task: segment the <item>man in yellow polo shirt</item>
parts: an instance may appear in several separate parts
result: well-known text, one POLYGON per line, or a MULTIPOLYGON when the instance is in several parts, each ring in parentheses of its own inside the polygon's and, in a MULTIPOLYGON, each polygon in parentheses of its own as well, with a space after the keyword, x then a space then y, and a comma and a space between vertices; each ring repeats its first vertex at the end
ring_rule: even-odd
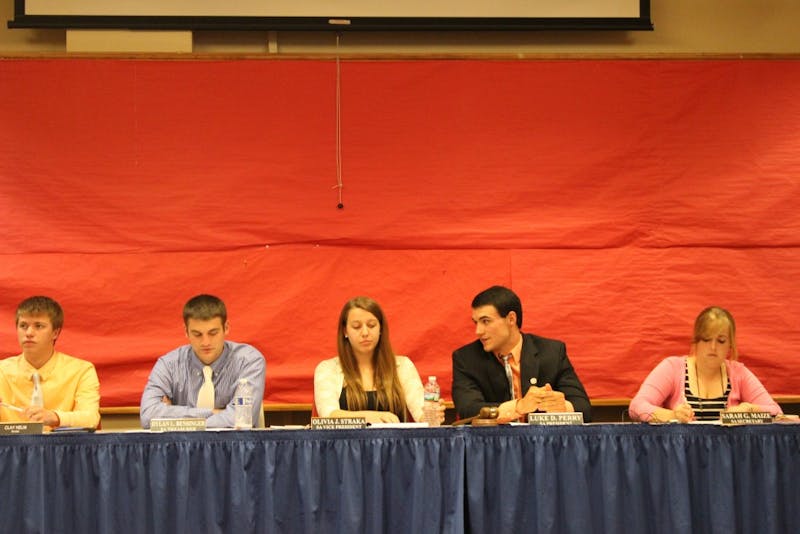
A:
POLYGON ((42 296, 33 296, 20 303, 16 312, 16 327, 22 354, 0 361, 0 422, 19 422, 26 421, 41 422, 50 427, 81 427, 96 428, 100 421, 99 408, 99 381, 93 364, 55 350, 55 343, 62 329, 64 315, 61 307, 54 299, 42 296))

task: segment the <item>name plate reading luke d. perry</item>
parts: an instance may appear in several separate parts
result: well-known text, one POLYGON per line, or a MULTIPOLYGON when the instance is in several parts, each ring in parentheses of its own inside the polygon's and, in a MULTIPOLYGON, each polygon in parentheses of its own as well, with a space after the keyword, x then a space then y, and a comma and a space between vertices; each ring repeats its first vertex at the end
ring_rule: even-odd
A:
POLYGON ((568 412, 564 413, 560 412, 556 413, 539 413, 535 412, 528 414, 528 423, 536 425, 581 425, 584 421, 582 412, 568 412))
POLYGON ((159 418, 151 420, 150 427, 151 431, 161 432, 178 431, 182 432, 193 431, 202 431, 206 429, 206 423, 205 419, 199 418, 186 418, 166 419, 159 418))
POLYGON ((43 423, 39 422, 18 422, 14 423, 0 423, 0 435, 20 435, 43 434, 43 423))
POLYGON ((366 428, 367 425, 365 417, 338 418, 322 417, 311 417, 311 430, 331 430, 354 429, 361 429, 366 428))
POLYGON ((772 417, 770 413, 766 412, 721 412, 720 417, 722 425, 738 425, 761 424, 767 424, 772 423, 772 417))

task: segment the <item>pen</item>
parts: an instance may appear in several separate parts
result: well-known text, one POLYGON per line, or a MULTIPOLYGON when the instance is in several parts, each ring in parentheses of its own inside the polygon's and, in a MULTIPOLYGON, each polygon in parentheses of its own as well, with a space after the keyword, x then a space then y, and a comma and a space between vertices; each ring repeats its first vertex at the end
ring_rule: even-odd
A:
POLYGON ((25 411, 21 408, 4 402, 0 402, 0 406, 5 407, 9 409, 14 410, 18 412, 21 412, 25 411))

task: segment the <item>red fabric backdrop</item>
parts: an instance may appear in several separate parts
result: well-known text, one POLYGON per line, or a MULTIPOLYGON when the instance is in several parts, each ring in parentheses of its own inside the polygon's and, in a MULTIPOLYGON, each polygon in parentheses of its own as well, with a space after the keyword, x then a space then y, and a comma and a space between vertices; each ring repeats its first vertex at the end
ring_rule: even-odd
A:
POLYGON ((523 299, 526 330, 566 341, 572 359, 592 398, 631 397, 650 368, 666 355, 686 353, 694 316, 710 303, 729 307, 738 321, 741 358, 774 394, 798 394, 799 299, 800 61, 345 61, 342 65, 343 210, 337 210, 335 151, 335 64, 331 61, 156 61, 100 59, 0 60, 0 326, 0 357, 19 353, 12 321, 17 302, 33 294, 50 294, 65 306, 66 322, 59 348, 97 364, 104 406, 135 405, 155 358, 184 341, 180 312, 183 302, 198 292, 216 293, 228 303, 233 339, 257 345, 267 357, 267 402, 310 402, 315 363, 334 354, 336 319, 344 300, 361 293, 375 297, 386 310, 396 351, 411 356, 422 375, 437 374, 449 398, 450 352, 473 338, 469 302, 476 292, 494 283, 511 285, 523 299))

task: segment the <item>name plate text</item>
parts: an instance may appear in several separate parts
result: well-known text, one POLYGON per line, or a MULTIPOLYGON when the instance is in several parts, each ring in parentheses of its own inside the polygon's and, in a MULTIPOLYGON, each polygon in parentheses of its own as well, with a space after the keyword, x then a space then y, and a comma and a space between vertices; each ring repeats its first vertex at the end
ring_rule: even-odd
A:
POLYGON ((528 414, 528 423, 538 425, 582 425, 584 421, 582 412, 571 412, 563 413, 559 412, 545 413, 539 413, 535 412, 528 414))
POLYGON ((311 430, 329 430, 352 429, 362 429, 367 427, 366 419, 363 417, 341 418, 313 417, 311 419, 311 430))
POLYGON ((193 431, 202 431, 206 429, 206 423, 205 419, 199 418, 176 418, 174 419, 158 418, 156 419, 152 419, 150 425, 150 430, 160 432, 178 431, 182 432, 193 431))
POLYGON ((772 423, 772 417, 770 413, 766 412, 721 412, 720 417, 722 425, 738 425, 761 424, 765 424, 772 423))
POLYGON ((43 434, 43 423, 39 422, 18 422, 14 423, 0 423, 0 435, 20 435, 43 434))

